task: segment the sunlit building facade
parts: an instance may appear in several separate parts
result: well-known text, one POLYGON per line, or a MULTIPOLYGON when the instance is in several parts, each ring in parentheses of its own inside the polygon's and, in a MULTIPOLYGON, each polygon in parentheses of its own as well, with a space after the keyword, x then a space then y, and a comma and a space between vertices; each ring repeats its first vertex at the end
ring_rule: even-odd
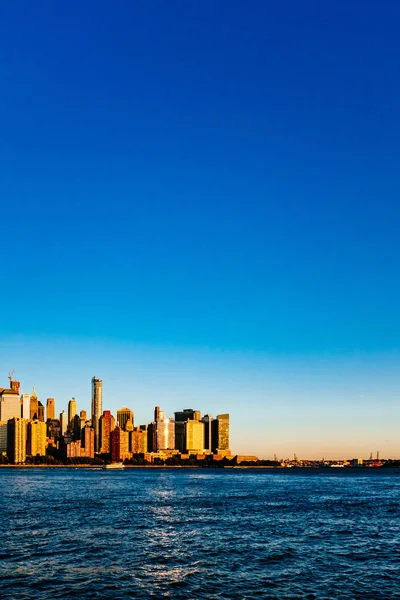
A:
POLYGON ((55 402, 54 398, 49 398, 47 399, 46 408, 46 420, 50 420, 48 419, 54 420, 55 418, 55 402))
POLYGON ((46 448, 47 428, 45 422, 37 420, 29 421, 27 425, 27 454, 31 456, 37 456, 35 455, 46 456, 46 448))
POLYGON ((147 430, 136 427, 130 433, 130 451, 134 454, 142 454, 147 453, 147 430))
POLYGON ((117 426, 111 433, 111 458, 113 462, 119 462, 125 460, 126 458, 130 458, 131 455, 129 451, 129 433, 123 430, 117 426))
POLYGON ((100 453, 105 454, 109 454, 111 451, 111 433, 115 427, 115 419, 109 410, 105 410, 99 420, 100 449, 100 453))
POLYGON ((0 392, 0 421, 7 421, 15 417, 21 417, 21 405, 19 395, 17 391, 12 389, 2 389, 0 392))
POLYGON ((162 420, 160 420, 155 423, 155 447, 152 451, 158 452, 164 450, 170 450, 175 449, 175 421, 169 418, 165 418, 162 420))
POLYGON ((81 455, 90 458, 94 458, 95 450, 95 435, 94 428, 90 427, 91 426, 86 425, 82 431, 81 446, 82 452, 81 450, 81 455))
POLYGON ((67 415, 64 410, 60 413, 60 423, 61 435, 65 435, 66 431, 67 431, 68 422, 67 415))
POLYGON ((75 416, 77 413, 77 404, 75 398, 73 398, 69 401, 68 406, 68 426, 72 427, 73 425, 73 420, 75 416))
POLYGON ((22 394, 20 398, 21 408, 21 417, 25 419, 25 420, 29 420, 30 418, 30 395, 28 394, 22 394))
POLYGON ((121 429, 126 430, 126 425, 127 421, 131 420, 133 426, 134 422, 134 414, 132 410, 126 407, 122 408, 117 410, 117 420, 118 424, 121 429))
POLYGON ((34 386, 32 392, 30 399, 30 420, 38 419, 38 399, 35 388, 34 386))
POLYGON ((92 392, 91 413, 92 427, 94 428, 95 438, 95 452, 99 452, 100 448, 99 421, 102 414, 102 380, 94 377, 92 379, 92 392))
POLYGON ((216 419, 212 421, 212 451, 216 453, 220 451, 229 451, 229 414, 221 414, 223 415, 218 415, 216 419))

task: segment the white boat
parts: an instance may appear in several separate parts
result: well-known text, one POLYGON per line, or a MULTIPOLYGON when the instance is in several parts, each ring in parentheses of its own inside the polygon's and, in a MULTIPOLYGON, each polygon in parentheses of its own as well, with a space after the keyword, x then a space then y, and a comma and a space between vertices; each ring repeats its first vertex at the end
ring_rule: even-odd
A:
POLYGON ((108 464, 103 467, 105 469, 123 469, 125 468, 123 463, 121 462, 117 462, 119 463, 113 462, 115 463, 108 464))

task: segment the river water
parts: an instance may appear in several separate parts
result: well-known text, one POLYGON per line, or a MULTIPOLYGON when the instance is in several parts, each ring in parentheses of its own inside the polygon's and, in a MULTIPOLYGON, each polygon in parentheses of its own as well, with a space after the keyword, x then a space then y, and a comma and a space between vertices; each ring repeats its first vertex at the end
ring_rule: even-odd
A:
POLYGON ((337 598, 379 599, 400 598, 400 471, 380 469, 334 470, 146 469, 115 471, 80 469, 23 469, 1 468, 0 473, 0 599, 92 599, 163 598, 182 599, 337 598))

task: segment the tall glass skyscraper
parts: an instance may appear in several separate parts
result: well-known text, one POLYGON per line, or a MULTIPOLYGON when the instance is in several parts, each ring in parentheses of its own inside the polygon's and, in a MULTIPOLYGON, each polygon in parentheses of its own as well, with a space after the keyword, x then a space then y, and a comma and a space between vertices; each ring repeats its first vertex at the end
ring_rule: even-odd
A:
POLYGON ((92 379, 92 395, 91 410, 92 426, 94 430, 95 438, 95 452, 99 452, 100 448, 99 421, 102 414, 102 380, 94 377, 92 379))

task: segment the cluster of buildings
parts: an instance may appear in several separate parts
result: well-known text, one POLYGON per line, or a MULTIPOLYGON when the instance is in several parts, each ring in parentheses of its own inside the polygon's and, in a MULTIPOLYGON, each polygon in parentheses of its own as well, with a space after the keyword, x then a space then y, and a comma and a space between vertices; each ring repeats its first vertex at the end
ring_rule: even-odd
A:
POLYGON ((199 410, 187 409, 174 413, 174 418, 166 417, 163 410, 156 406, 152 423, 136 426, 134 420, 134 412, 125 406, 117 410, 116 417, 108 410, 103 411, 102 392, 102 380, 92 377, 91 416, 84 410, 79 411, 74 397, 69 401, 67 414, 64 410, 56 417, 55 398, 48 398, 45 407, 38 398, 34 387, 31 394, 20 394, 20 383, 9 374, 10 388, 0 388, 0 454, 6 454, 9 461, 15 464, 23 464, 28 456, 35 457, 57 452, 65 458, 93 458, 97 455, 118 462, 140 455, 147 461, 152 462, 174 456, 204 458, 209 454, 216 460, 231 456, 229 445, 229 414, 222 414, 213 419, 210 414, 202 416, 199 410))

